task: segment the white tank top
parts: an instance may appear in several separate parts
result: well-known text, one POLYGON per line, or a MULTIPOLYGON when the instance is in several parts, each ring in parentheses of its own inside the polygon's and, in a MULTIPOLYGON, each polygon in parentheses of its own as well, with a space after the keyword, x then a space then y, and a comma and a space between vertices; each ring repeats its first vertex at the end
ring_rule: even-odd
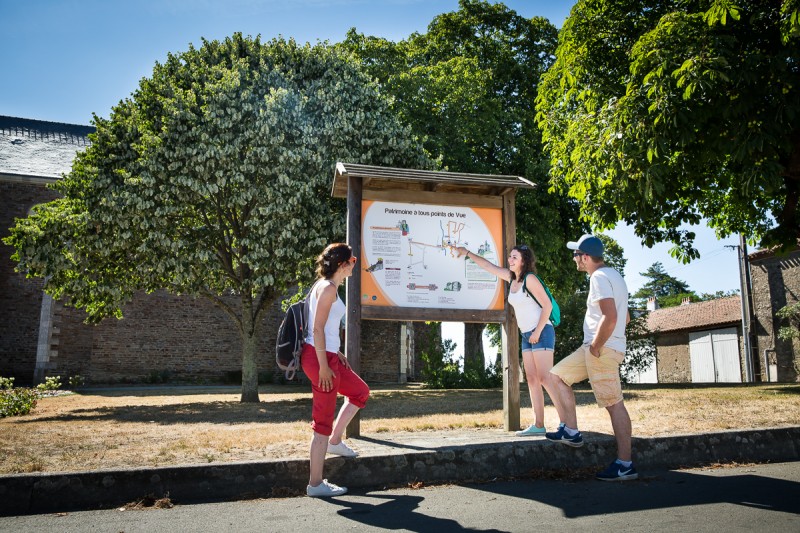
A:
MULTIPOLYGON (((325 350, 328 352, 338 352, 340 347, 340 327, 341 321, 346 311, 346 307, 343 301, 339 298, 337 293, 336 301, 332 305, 324 328, 325 340, 325 350)), ((308 335, 304 341, 313 345, 313 338, 314 320, 316 313, 318 301, 317 293, 324 290, 324 284, 327 283, 334 285, 332 281, 328 280, 319 280, 312 288, 309 295, 309 306, 308 335)))
POLYGON ((514 309, 520 331, 524 333, 534 330, 538 324, 542 313, 542 309, 533 298, 529 296, 521 284, 517 292, 510 291, 508 297, 508 302, 514 309))

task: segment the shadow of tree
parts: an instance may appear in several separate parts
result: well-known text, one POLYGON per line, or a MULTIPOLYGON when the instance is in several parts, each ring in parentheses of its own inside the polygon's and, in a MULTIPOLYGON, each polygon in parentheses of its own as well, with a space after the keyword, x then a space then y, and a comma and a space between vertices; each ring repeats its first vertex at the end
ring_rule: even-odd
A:
POLYGON ((764 390, 769 391, 775 394, 788 395, 800 395, 800 385, 796 385, 798 386, 769 387, 764 390))
MULTIPOLYGON (((74 392, 87 395, 103 397, 149 397, 168 396, 177 397, 203 395, 240 395, 242 386, 234 385, 138 385, 136 386, 101 387, 89 387, 79 388, 74 392)), ((308 384, 292 383, 281 385, 259 386, 260 395, 305 393, 310 390, 308 384)))
MULTIPOLYGON (((281 423, 303 422, 310 420, 312 404, 310 390, 307 395, 289 399, 266 400, 256 404, 220 400, 209 394, 209 401, 139 405, 134 398, 129 405, 80 408, 59 414, 21 421, 25 423, 84 421, 112 421, 124 423, 154 422, 162 425, 207 423, 216 424, 281 423)), ((362 416, 362 420, 415 418, 437 415, 481 413, 502 409, 502 390, 426 390, 405 391, 374 391, 362 416)), ((591 391, 576 391, 576 404, 581 405, 595 404, 595 400, 591 391)), ((524 409, 530 406, 527 391, 523 391, 521 404, 524 409)), ((163 397, 165 389, 160 389, 163 397)))
POLYGON ((273 423, 294 422, 307 420, 310 416, 311 406, 311 398, 270 403, 249 404, 236 401, 215 401, 160 405, 131 405, 85 409, 76 409, 69 412, 48 417, 41 417, 25 421, 26 423, 79 421, 86 422, 96 421, 135 422, 153 422, 164 425, 181 424, 214 423, 220 424, 273 423))

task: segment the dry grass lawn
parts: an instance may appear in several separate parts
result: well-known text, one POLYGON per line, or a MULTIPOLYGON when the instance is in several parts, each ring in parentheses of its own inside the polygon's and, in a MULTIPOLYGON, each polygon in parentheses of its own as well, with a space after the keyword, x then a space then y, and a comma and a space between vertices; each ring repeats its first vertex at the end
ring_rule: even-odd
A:
MULTIPOLYGON (((186 387, 89 389, 73 394, 41 399, 31 415, 0 419, 0 474, 35 472, 79 471, 125 467, 156 466, 285 458, 306 458, 310 433, 311 391, 305 386, 263 386, 260 404, 242 404, 236 387, 186 387)), ((624 392, 635 436, 653 436, 723 430, 791 426, 800 424, 800 385, 770 384, 725 386, 629 386, 624 392)), ((502 390, 429 390, 411 385, 400 387, 376 387, 367 408, 362 412, 361 433, 365 436, 398 431, 412 431, 502 428, 502 390)), ((577 391, 578 417, 582 431, 611 434, 611 426, 606 412, 595 405, 589 389, 577 391)), ((526 386, 522 384, 522 423, 529 423, 532 416, 526 386)), ((547 426, 554 427, 558 419, 553 406, 546 407, 547 426)))

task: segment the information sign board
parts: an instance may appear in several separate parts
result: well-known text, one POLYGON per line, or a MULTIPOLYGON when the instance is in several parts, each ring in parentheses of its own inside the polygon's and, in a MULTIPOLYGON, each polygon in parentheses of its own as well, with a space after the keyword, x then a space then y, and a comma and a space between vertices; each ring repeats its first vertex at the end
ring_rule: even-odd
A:
POLYGON ((455 247, 462 246, 496 264, 502 264, 502 209, 364 200, 362 204, 362 257, 359 263, 362 268, 361 290, 363 306, 419 307, 447 309, 492 310, 503 310, 503 289, 501 280, 478 267, 473 261, 456 257, 455 247))

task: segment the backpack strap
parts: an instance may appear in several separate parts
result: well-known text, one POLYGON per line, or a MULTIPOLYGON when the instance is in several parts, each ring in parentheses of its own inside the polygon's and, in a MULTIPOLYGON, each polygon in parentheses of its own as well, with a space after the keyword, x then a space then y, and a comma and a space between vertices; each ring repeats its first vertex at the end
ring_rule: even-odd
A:
POLYGON ((543 306, 538 301, 534 295, 527 288, 527 279, 530 275, 534 275, 540 283, 544 286, 541 280, 537 275, 532 272, 528 272, 526 275, 522 285, 523 290, 532 298, 533 298, 536 303, 539 307, 543 309, 543 306))
MULTIPOLYGON (((303 315, 303 327, 308 329, 308 325, 310 320, 310 303, 311 297, 315 290, 317 286, 321 282, 327 282, 336 288, 335 283, 331 280, 322 278, 324 279, 319 279, 314 282, 304 298, 303 315)), ((305 331, 303 331, 303 336, 302 338, 304 343, 307 334, 309 334, 305 331)))
MULTIPOLYGON (((311 298, 314 293, 315 289, 319 283, 324 280, 317 279, 312 285, 309 289, 304 298, 303 314, 302 318, 303 322, 302 324, 307 330, 310 319, 310 304, 311 298)), ((305 339, 308 332, 304 330, 302 339, 305 343, 305 339)))

